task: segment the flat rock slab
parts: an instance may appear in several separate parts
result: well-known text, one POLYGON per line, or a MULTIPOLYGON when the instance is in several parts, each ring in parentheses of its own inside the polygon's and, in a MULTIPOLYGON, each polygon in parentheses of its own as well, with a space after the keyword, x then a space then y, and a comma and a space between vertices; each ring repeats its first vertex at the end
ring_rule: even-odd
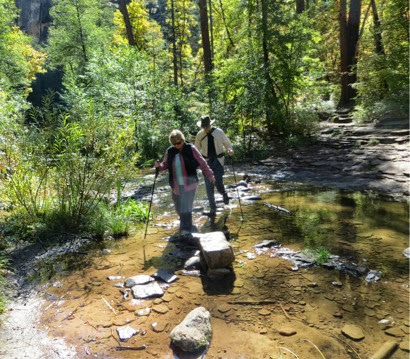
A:
POLYGON ((169 310, 169 308, 164 304, 159 304, 154 306, 153 305, 152 310, 158 313, 163 314, 167 313, 169 310))
POLYGON ((357 326, 349 324, 346 324, 341 330, 342 334, 351 339, 358 341, 362 340, 365 336, 361 328, 357 326))
POLYGON ((410 352, 410 345, 409 341, 406 341, 406 340, 400 343, 400 349, 406 352, 410 352))
POLYGON ((136 285, 131 288, 134 298, 138 299, 142 299, 152 297, 158 297, 163 296, 164 293, 160 286, 159 286, 157 282, 153 282, 143 285, 136 285))
POLYGON ((235 258, 232 247, 226 238, 223 232, 211 232, 205 234, 199 238, 199 242, 200 248, 205 260, 208 267, 212 269, 221 268, 227 267, 231 265, 235 258))
POLYGON ((405 334, 400 327, 394 327, 386 330, 385 333, 391 336, 398 337, 405 337, 405 334))
POLYGON ((119 328, 118 326, 117 331, 120 341, 125 341, 129 340, 132 336, 140 332, 138 331, 140 330, 135 329, 128 325, 120 327, 119 328))
POLYGON ((165 282, 167 283, 171 283, 179 279, 178 278, 176 275, 175 275, 173 270, 171 269, 166 269, 160 268, 153 276, 156 278, 160 279, 165 282))
POLYGON ((140 285, 149 283, 150 282, 154 281, 154 278, 150 277, 152 276, 144 275, 138 275, 134 276, 127 278, 124 284, 126 288, 127 287, 130 288, 136 285, 140 285))

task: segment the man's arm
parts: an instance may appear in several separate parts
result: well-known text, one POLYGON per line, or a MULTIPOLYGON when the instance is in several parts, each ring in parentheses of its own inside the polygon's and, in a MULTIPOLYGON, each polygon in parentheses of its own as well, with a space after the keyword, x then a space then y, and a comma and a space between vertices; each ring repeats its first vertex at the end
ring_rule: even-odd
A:
POLYGON ((222 142, 226 150, 228 155, 231 156, 232 156, 234 152, 233 151, 232 143, 231 142, 224 132, 221 129, 222 135, 222 142))
POLYGON ((192 152, 195 159, 198 163, 200 168, 204 175, 208 178, 211 183, 215 183, 215 178, 213 172, 203 157, 195 146, 192 146, 192 152))
POLYGON ((195 146, 201 153, 201 145, 202 147, 201 140, 201 135, 200 135, 202 131, 201 131, 197 133, 195 140, 195 146))

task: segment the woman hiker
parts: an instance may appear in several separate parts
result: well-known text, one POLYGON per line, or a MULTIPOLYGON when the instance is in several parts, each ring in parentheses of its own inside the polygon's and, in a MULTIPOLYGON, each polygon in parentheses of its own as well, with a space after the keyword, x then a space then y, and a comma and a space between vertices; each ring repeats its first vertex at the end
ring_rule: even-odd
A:
POLYGON ((162 162, 156 161, 155 166, 160 171, 164 171, 168 169, 169 175, 169 183, 172 190, 172 198, 174 202, 175 208, 180 218, 180 235, 184 237, 190 237, 192 229, 192 210, 195 193, 198 183, 197 168, 200 167, 204 175, 210 183, 215 183, 215 178, 213 172, 210 168, 205 160, 195 146, 191 143, 185 142, 185 138, 182 132, 178 130, 173 130, 169 136, 169 140, 172 146, 167 149, 164 158, 162 162))
POLYGON ((209 116, 202 116, 200 121, 197 122, 197 125, 202 128, 196 135, 195 145, 201 153, 214 173, 216 179, 216 183, 212 183, 205 178, 206 189, 210 207, 209 217, 214 217, 216 213, 216 205, 214 193, 214 187, 223 197, 223 202, 227 205, 230 201, 223 182, 225 149, 229 156, 233 156, 233 150, 231 142, 225 134, 224 131, 219 128, 212 126, 215 120, 211 120, 209 116))

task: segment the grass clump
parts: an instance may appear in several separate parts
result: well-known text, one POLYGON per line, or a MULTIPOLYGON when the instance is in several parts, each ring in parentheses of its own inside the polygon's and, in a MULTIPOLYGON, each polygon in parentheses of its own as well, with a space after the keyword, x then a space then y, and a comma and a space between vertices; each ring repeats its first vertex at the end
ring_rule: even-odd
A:
POLYGON ((327 249, 323 247, 319 247, 317 248, 308 248, 303 250, 303 253, 307 256, 311 258, 314 258, 317 263, 319 264, 323 264, 328 262, 330 258, 330 251, 327 249))

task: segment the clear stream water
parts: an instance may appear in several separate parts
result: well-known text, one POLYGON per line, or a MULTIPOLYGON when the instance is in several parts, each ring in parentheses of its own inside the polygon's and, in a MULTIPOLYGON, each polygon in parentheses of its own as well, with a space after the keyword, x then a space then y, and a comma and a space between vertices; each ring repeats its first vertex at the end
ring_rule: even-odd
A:
MULTIPOLYGON (((201 356, 181 353, 170 347, 169 333, 194 307, 203 306, 212 314, 213 337, 205 358, 299 358, 321 358, 318 348, 325 358, 369 358, 385 341, 396 341, 400 346, 392 358, 408 358, 409 326, 409 260, 402 253, 409 245, 409 208, 407 203, 387 202, 373 195, 312 188, 299 184, 281 182, 254 177, 247 192, 243 196, 259 195, 262 199, 249 201, 242 197, 240 207, 236 189, 230 189, 231 204, 222 208, 215 221, 211 223, 201 212, 207 205, 203 183, 198 189, 195 204, 194 222, 200 232, 219 230, 227 231, 236 256, 232 274, 220 280, 182 275, 166 289, 164 297, 136 302, 124 297, 114 284, 125 280, 109 281, 108 276, 128 277, 139 274, 153 274, 160 267, 182 270, 184 261, 175 245, 168 238, 178 232, 178 222, 171 204, 165 178, 161 176, 156 187, 152 211, 153 215, 145 241, 142 228, 126 239, 106 241, 103 247, 86 249, 84 254, 66 255, 38 269, 40 274, 55 272, 52 282, 44 286, 45 303, 41 323, 53 337, 62 337, 77 348, 78 358, 196 358, 201 356), (273 248, 261 253, 256 251, 254 245, 264 240, 272 240, 294 251, 304 251, 308 248, 322 248, 318 255, 334 255, 352 265, 381 273, 380 281, 370 283, 346 270, 331 269, 321 265, 296 269, 291 262, 276 255, 273 248), (116 328, 127 324, 141 331, 125 343, 119 343, 116 328), (340 332, 348 323, 361 328, 365 337, 359 341, 350 340, 340 332), (137 347, 145 344, 146 350, 116 350, 120 346, 137 347), (266 203, 282 207, 290 211, 290 215, 269 208, 266 203), (148 316, 138 316, 135 311, 148 307, 152 309, 148 316), (284 328, 296 332, 292 337, 281 334, 284 328)), ((234 184, 231 176, 226 178, 226 184, 234 184)), ((147 185, 152 185, 148 176, 147 185)))

